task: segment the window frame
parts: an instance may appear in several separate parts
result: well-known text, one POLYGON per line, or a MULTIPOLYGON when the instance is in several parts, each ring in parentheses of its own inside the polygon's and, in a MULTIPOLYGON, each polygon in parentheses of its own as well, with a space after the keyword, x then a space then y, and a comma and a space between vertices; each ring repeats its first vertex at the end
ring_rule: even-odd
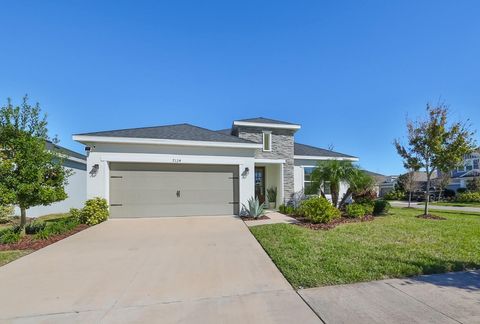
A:
POLYGON ((262 148, 264 152, 271 152, 272 150, 272 132, 270 131, 263 131, 262 134, 262 148), (268 149, 265 148, 266 141, 265 138, 267 134, 268 136, 268 149))

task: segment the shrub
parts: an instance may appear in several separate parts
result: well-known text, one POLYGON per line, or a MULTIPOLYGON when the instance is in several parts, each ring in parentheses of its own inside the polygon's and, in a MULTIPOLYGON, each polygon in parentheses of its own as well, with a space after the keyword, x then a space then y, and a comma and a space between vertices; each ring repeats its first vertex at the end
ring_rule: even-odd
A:
POLYGON ((45 222, 37 221, 33 221, 31 222, 25 226, 25 233, 31 235, 36 234, 42 230, 46 227, 46 223, 45 222))
POLYGON ((71 208, 69 212, 70 216, 75 219, 79 221, 80 223, 81 219, 82 211, 83 210, 75 208, 71 208))
POLYGON ((455 191, 450 189, 445 189, 443 193, 443 197, 446 198, 450 198, 455 196, 455 191))
POLYGON ((20 240, 21 236, 19 232, 15 232, 13 229, 9 229, 2 232, 0 238, 0 243, 5 244, 11 244, 16 243, 20 240))
POLYGON ((264 215, 264 209, 265 205, 263 202, 261 205, 258 199, 259 198, 255 198, 251 197, 247 202, 248 202, 248 206, 242 204, 245 212, 250 216, 256 219, 263 215, 264 215))
POLYGON ((80 213, 80 222, 89 225, 95 225, 100 223, 108 219, 109 214, 107 201, 102 198, 97 197, 92 199, 87 200, 84 207, 80 213))
POLYGON ((294 207, 289 205, 285 205, 283 204, 279 206, 279 212, 286 215, 295 215, 296 211, 294 207))
POLYGON ((302 215, 313 223, 327 223, 331 221, 336 218, 340 217, 340 211, 336 208, 326 199, 322 197, 311 197, 300 204, 299 211, 301 215, 302 215))
POLYGON ((357 203, 354 203, 347 205, 345 209, 346 213, 347 216, 351 218, 356 218, 363 217, 367 212, 365 206, 365 205, 357 203))
POLYGON ((72 217, 68 217, 70 218, 65 218, 46 223, 44 223, 44 227, 35 233, 35 239, 47 239, 52 236, 62 234, 68 232, 73 229, 79 224, 78 220, 72 217))
POLYGON ((468 189, 466 188, 458 188, 457 190, 457 194, 464 193, 468 191, 468 189))
POLYGON ((377 198, 377 194, 375 190, 371 189, 367 189, 369 190, 365 190, 359 193, 356 193, 352 195, 354 201, 358 203, 371 203, 377 198))
POLYGON ((43 229, 45 230, 42 230, 35 234, 35 239, 41 240, 45 240, 49 238, 51 235, 51 233, 47 230, 43 229))
POLYGON ((367 215, 372 215, 374 210, 374 202, 372 201, 373 202, 368 202, 360 204, 363 206, 364 210, 365 211, 364 216, 367 215))
POLYGON ((374 201, 373 215, 386 215, 391 207, 390 203, 387 200, 381 199, 374 201))
POLYGON ((480 192, 465 192, 457 195, 456 200, 458 202, 480 202, 480 192))
POLYGON ((406 194, 402 191, 393 190, 386 193, 383 198, 387 200, 400 200, 404 199, 405 195, 406 194))

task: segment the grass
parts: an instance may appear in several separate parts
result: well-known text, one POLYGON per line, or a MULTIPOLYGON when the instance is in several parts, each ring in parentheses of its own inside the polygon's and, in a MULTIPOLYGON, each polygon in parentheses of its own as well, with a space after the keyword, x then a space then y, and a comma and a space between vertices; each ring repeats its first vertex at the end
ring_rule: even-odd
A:
POLYGON ((27 250, 14 250, 12 251, 0 251, 0 266, 2 266, 19 258, 28 254, 32 252, 33 251, 27 250))
POLYGON ((462 270, 469 268, 480 268, 480 214, 434 211, 435 214, 448 219, 441 221, 416 218, 420 210, 392 208, 390 215, 377 218, 372 222, 345 224, 328 231, 315 231, 294 225, 286 224, 263 225, 250 228, 253 234, 264 248, 277 266, 294 287, 312 287, 359 282, 383 279, 462 270))
MULTIPOLYGON (((472 203, 452 202, 432 202, 429 204, 439 206, 446 206, 463 207, 480 207, 480 203, 472 203)), ((420 205, 424 205, 424 203, 417 203, 420 205)))

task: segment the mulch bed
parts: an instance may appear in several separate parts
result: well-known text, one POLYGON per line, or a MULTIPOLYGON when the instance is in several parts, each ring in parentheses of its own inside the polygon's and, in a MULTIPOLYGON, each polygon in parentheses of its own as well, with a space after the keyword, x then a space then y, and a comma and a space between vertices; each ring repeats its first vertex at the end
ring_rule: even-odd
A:
POLYGON ((419 218, 435 220, 446 220, 448 219, 440 216, 429 214, 425 215, 419 215, 415 217, 419 218))
POLYGON ((300 222, 295 224, 298 226, 305 227, 314 230, 328 230, 332 229, 341 224, 354 223, 372 221, 376 218, 372 215, 368 215, 363 217, 357 218, 352 218, 342 217, 334 220, 329 223, 321 223, 315 224, 302 217, 295 217, 300 222))
POLYGON ((81 231, 89 227, 89 226, 84 224, 80 224, 74 229, 70 231, 65 233, 52 236, 47 239, 43 240, 35 239, 35 235, 25 235, 19 242, 11 244, 0 244, 0 251, 17 250, 37 250, 56 242, 65 238, 81 231))
POLYGON ((256 218, 254 218, 250 216, 241 216, 241 219, 245 221, 253 221, 260 220, 271 219, 267 216, 266 215, 256 218))

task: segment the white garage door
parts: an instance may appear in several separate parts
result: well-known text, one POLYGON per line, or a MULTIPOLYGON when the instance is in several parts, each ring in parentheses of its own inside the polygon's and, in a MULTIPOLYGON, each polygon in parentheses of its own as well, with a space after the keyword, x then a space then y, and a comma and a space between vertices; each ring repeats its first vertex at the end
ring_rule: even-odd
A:
POLYGON ((143 163, 110 163, 110 213, 112 218, 133 217, 153 217, 207 215, 227 215, 238 214, 238 166, 210 165, 187 165, 143 163))

